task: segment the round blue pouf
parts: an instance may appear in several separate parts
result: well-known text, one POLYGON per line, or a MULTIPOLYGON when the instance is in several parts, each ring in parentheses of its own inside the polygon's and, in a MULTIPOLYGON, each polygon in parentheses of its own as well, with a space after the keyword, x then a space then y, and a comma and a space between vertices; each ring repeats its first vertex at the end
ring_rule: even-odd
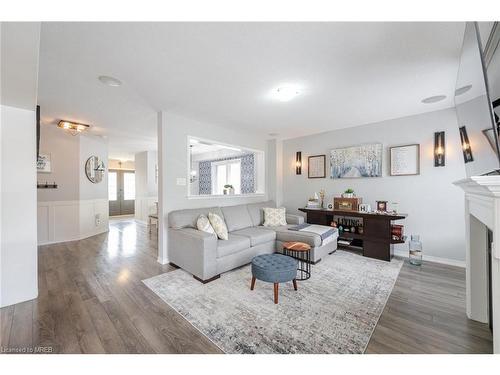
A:
POLYGON ((291 281, 295 279, 297 274, 298 261, 291 257, 285 255, 273 253, 275 254, 266 254, 257 256, 252 259, 252 276, 259 280, 272 283, 281 283, 291 281))

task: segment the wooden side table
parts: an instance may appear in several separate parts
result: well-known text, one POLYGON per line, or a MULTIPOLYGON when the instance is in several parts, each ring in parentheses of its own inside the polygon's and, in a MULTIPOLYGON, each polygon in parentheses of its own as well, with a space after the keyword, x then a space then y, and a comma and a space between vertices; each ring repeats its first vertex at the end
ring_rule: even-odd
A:
POLYGON ((296 280, 301 281, 308 280, 311 276, 311 246, 305 243, 299 242, 284 242, 283 245, 283 254, 294 258, 298 260, 297 276, 296 280))

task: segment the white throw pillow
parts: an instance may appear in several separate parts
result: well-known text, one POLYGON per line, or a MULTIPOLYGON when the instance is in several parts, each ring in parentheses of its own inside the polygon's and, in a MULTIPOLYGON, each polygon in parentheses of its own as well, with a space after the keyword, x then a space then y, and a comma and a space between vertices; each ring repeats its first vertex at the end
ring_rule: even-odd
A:
POLYGON ((228 240, 228 232, 227 227, 223 219, 218 215, 213 213, 209 213, 208 216, 210 223, 218 237, 219 238, 223 240, 228 240))
POLYGON ((264 221, 263 225, 266 226, 283 226, 287 224, 286 219, 286 209, 283 207, 279 208, 263 208, 264 214, 264 221))
POLYGON ((204 232, 212 234, 216 234, 207 216, 203 215, 200 215, 197 220, 197 229, 204 232))

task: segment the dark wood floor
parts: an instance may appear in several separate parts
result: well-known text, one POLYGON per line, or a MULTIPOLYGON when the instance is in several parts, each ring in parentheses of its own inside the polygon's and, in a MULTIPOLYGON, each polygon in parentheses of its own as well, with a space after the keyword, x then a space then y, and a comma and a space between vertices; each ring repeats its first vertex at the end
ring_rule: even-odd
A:
MULTIPOLYGON (((109 233, 74 242, 39 247, 39 297, 35 300, 0 309, 0 345, 3 351, 38 347, 58 353, 219 353, 218 348, 148 289, 140 280, 172 270, 170 266, 156 263, 156 234, 149 235, 146 227, 130 219, 111 222, 109 233)), ((464 302, 465 288, 464 269, 429 263, 418 269, 405 263, 385 309, 368 346, 366 353, 492 353, 492 338, 487 326, 466 319, 464 302)))

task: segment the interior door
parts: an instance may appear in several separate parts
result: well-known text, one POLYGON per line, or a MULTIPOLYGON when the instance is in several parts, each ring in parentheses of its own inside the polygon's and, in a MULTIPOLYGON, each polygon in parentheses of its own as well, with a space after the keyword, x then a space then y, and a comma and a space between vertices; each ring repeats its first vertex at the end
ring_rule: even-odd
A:
POLYGON ((113 170, 109 170, 108 177, 109 214, 110 216, 127 215, 134 214, 135 196, 135 175, 134 171, 113 170))

